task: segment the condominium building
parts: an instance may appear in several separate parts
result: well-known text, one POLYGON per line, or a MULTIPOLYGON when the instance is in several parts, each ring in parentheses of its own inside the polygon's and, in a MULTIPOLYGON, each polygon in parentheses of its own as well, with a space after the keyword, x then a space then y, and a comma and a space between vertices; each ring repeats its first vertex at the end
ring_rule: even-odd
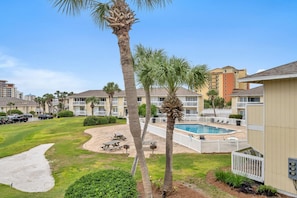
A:
POLYGON ((296 101, 297 95, 297 61, 266 70, 239 80, 243 82, 258 83, 263 85, 263 104, 248 104, 246 107, 246 117, 248 142, 252 149, 232 153, 232 172, 246 176, 257 181, 264 182, 264 184, 275 188, 280 192, 288 195, 292 197, 297 197, 297 123, 296 125, 297 109, 296 101))
MULTIPOLYGON (((109 115, 110 111, 110 106, 107 93, 102 90, 90 90, 84 92, 72 95, 68 97, 69 101, 69 110, 75 112, 73 113, 77 116, 83 115, 84 116, 92 115, 92 111, 91 104, 86 103, 87 99, 91 97, 97 97, 98 101, 94 106, 93 111, 93 115, 102 116, 109 115)), ((181 87, 177 92, 177 97, 182 101, 184 109, 184 116, 198 116, 203 108, 203 101, 200 94, 181 87)), ((112 105, 111 115, 121 117, 125 117, 128 113, 125 91, 121 91, 115 93, 113 98, 112 105)), ((151 104, 155 105, 159 109, 167 95, 167 91, 163 88, 153 88, 150 93, 151 95, 151 104)), ((146 103, 145 93, 143 89, 137 89, 137 100, 139 105, 146 103)), ((159 110, 158 115, 162 116, 162 114, 159 110)))
POLYGON ((232 101, 232 114, 238 114, 242 115, 242 118, 245 119, 246 117, 246 108, 248 104, 256 104, 263 103, 263 86, 259 86, 248 90, 244 90, 234 89, 232 95, 231 93, 232 101))
POLYGON ((200 90, 198 90, 198 93, 202 94, 204 99, 208 99, 207 92, 210 90, 215 90, 218 92, 218 96, 222 98, 228 103, 231 99, 231 95, 234 89, 241 89, 245 90, 249 89, 249 83, 242 83, 238 82, 238 79, 242 78, 248 75, 246 69, 237 69, 231 66, 224 66, 226 67, 214 69, 209 72, 210 76, 207 85, 200 90))
POLYGON ((22 98, 22 93, 17 91, 17 89, 14 84, 10 83, 6 83, 8 82, 5 80, 0 80, 0 97, 9 97, 18 98, 22 98))

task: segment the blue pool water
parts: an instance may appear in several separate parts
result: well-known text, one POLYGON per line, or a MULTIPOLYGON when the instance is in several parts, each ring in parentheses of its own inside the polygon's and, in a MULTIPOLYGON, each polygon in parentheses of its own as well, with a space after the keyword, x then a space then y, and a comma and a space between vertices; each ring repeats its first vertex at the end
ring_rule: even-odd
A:
POLYGON ((219 128, 211 126, 196 124, 177 124, 176 123, 175 128, 198 134, 220 134, 229 133, 233 131, 233 130, 226 129, 222 128, 219 128))

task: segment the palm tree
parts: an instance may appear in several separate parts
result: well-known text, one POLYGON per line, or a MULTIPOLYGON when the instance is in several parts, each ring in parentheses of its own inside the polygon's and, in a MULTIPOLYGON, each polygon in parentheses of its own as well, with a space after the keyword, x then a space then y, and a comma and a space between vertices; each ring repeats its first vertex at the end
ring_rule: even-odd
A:
POLYGON ((9 113, 11 116, 12 106, 15 106, 15 103, 11 102, 9 102, 8 104, 7 102, 7 106, 11 107, 10 108, 9 113))
POLYGON ((176 95, 178 88, 184 85, 188 85, 189 88, 195 90, 203 86, 208 78, 207 69, 205 65, 200 66, 196 66, 193 68, 190 67, 188 62, 184 59, 173 57, 168 59, 162 64, 161 64, 155 69, 158 79, 158 84, 163 87, 167 90, 167 96, 163 102, 161 109, 162 112, 167 114, 166 141, 166 166, 164 179, 163 192, 163 198, 167 195, 172 192, 172 165, 173 143, 173 132, 176 119, 181 120, 183 116, 183 104, 176 95))
MULTIPOLYGON (((157 67, 160 61, 160 60, 164 59, 165 55, 163 50, 153 50, 149 48, 145 48, 145 47, 141 45, 137 45, 136 48, 135 53, 133 57, 134 61, 134 69, 136 74, 137 80, 142 86, 144 90, 145 94, 146 102, 146 111, 145 122, 142 134, 142 141, 144 140, 148 125, 149 122, 151 117, 151 102, 150 91, 151 87, 155 84, 154 73, 154 67, 157 67)), ((136 170, 136 166, 138 162, 138 156, 136 155, 132 166, 131 173, 133 175, 134 175, 136 170)))
MULTIPOLYGON (((116 0, 108 1, 108 3, 103 3, 99 1, 87 0, 50 0, 54 2, 54 6, 59 8, 60 11, 70 14, 77 14, 81 9, 92 8, 92 14, 96 22, 102 27, 108 27, 112 29, 118 40, 118 44, 120 53, 120 58, 124 79, 125 89, 129 114, 129 119, 130 131, 133 138, 137 153, 139 157, 143 184, 146 197, 152 197, 152 190, 145 158, 142 146, 141 130, 137 108, 137 96, 134 76, 133 61, 131 53, 129 32, 132 26, 137 20, 134 13, 126 2, 125 0, 116 0)), ((171 2, 171 0, 144 0, 140 1, 133 1, 140 7, 154 8, 158 6, 164 6, 167 2, 171 2)))
POLYGON ((104 91, 108 94, 110 107, 109 110, 109 114, 111 117, 112 113, 112 103, 115 92, 120 92, 121 90, 118 85, 119 84, 115 84, 114 82, 108 82, 106 86, 103 87, 103 91, 104 91))
POLYGON ((215 104, 215 99, 217 98, 218 94, 217 90, 211 89, 213 90, 209 90, 207 93, 207 95, 211 101, 213 110, 214 110, 214 117, 216 117, 215 104))
MULTIPOLYGON (((55 98, 53 94, 46 93, 48 94, 45 94, 44 93, 43 98, 45 102, 48 106, 48 113, 52 113, 52 102, 54 98, 55 98)), ((44 109, 45 111, 45 108, 44 109)))
POLYGON ((92 110, 92 117, 94 114, 94 109, 95 105, 93 104, 99 103, 99 99, 94 96, 93 96, 91 97, 90 97, 86 99, 86 103, 91 103, 90 106, 92 110))

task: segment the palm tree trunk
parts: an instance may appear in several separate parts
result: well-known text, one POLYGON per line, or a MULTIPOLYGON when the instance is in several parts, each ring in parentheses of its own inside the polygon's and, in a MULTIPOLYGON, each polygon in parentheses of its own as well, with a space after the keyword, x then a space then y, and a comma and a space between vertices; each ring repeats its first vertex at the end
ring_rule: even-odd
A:
POLYGON ((139 159, 145 195, 146 198, 152 198, 152 189, 148 170, 142 145, 141 130, 138 113, 137 95, 136 90, 134 75, 133 63, 129 41, 130 41, 128 30, 123 29, 120 33, 116 34, 118 39, 118 43, 120 51, 120 56, 123 75, 127 100, 127 104, 129 113, 129 121, 130 131, 133 137, 134 142, 139 159))
POLYGON ((167 116, 167 120, 166 137, 166 167, 164 179, 164 184, 163 189, 162 196, 165 197, 169 194, 168 193, 172 192, 172 165, 173 147, 173 133, 175 122, 175 120, 171 115, 167 116))
MULTIPOLYGON (((142 134, 142 142, 144 141, 148 126, 149 120, 150 122, 151 114, 151 99, 150 95, 149 88, 145 88, 146 105, 146 115, 145 122, 142 134)), ((131 173, 134 177, 136 170, 136 169, 138 162, 138 156, 136 155, 134 159, 134 161, 131 169, 131 173)))
POLYGON ((109 101, 110 105, 109 112, 109 116, 113 115, 112 114, 112 97, 109 96, 109 101))

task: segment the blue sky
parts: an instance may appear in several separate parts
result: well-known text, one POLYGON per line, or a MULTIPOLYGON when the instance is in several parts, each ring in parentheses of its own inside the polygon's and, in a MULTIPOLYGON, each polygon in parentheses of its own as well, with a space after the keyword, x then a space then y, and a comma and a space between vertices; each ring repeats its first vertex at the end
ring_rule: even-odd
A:
MULTIPOLYGON (((152 11, 146 10, 137 10, 132 3, 131 7, 135 10, 136 16, 139 20, 132 28, 130 35, 132 53, 138 43, 154 49, 164 49, 168 55, 187 59, 193 65, 207 64, 209 69, 231 65, 238 69, 247 69, 249 74, 291 62, 296 61, 297 43, 297 1, 293 0, 175 0, 164 8, 159 8, 152 11)), ((87 11, 78 16, 68 16, 59 12, 51 4, 49 0, 1 0, 0 5, 0 78, 14 84, 25 95, 30 94, 41 96, 46 93, 53 93, 58 90, 80 92, 95 89, 101 89, 109 82, 116 82, 122 90, 124 86, 116 36, 112 34, 110 29, 101 30, 94 22, 87 11)), ((134 2, 127 0, 128 3, 134 2)))

